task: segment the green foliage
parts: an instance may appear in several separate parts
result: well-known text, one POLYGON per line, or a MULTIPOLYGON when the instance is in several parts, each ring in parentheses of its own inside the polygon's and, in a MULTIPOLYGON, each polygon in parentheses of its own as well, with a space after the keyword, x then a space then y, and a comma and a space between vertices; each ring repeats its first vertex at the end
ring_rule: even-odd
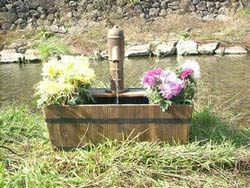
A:
POLYGON ((219 138, 216 131, 207 132, 216 127, 230 126, 211 113, 209 109, 195 112, 193 119, 191 130, 191 135, 192 142, 186 145, 172 145, 156 142, 136 142, 136 138, 127 139, 121 142, 108 140, 96 145, 89 145, 88 149, 77 149, 73 152, 53 151, 51 144, 47 142, 48 138, 39 136, 45 134, 44 125, 40 114, 31 113, 26 106, 19 107, 13 106, 0 111, 1 122, 4 126, 0 126, 1 140, 4 133, 11 137, 14 143, 6 142, 1 142, 4 146, 13 149, 18 154, 14 154, 8 150, 0 147, 0 187, 12 187, 19 188, 24 187, 194 187, 198 188, 200 187, 227 188, 232 186, 239 187, 244 187, 249 177, 249 170, 250 152, 248 143, 242 142, 243 147, 239 145, 235 145, 234 140, 227 137, 232 134, 242 137, 243 135, 237 133, 238 129, 234 129, 229 133, 226 128, 216 128, 228 136, 223 139, 219 138), (15 131, 7 130, 7 127, 16 124, 22 126, 25 130, 15 131), (201 134, 200 141, 193 141, 201 134), (196 129, 206 129, 203 133, 196 129), (29 136, 25 136, 26 132, 30 132, 29 136), (213 126, 211 129, 205 127, 213 126), (19 139, 24 136, 26 139, 19 139), (25 129, 27 125, 30 129, 25 129), (202 139, 208 139, 206 142, 202 139), (25 141, 29 138, 29 142, 25 141))
POLYGON ((39 51, 42 59, 44 61, 48 60, 49 57, 54 56, 68 54, 70 54, 68 47, 59 39, 55 37, 51 37, 53 38, 44 39, 38 42, 35 46, 39 51))
POLYGON ((13 105, 12 107, 9 107, 0 111, 0 144, 2 143, 23 142, 32 139, 38 139, 42 137, 45 131, 44 121, 43 120, 41 116, 35 113, 31 113, 26 106, 17 106, 13 105))
POLYGON ((155 104, 159 104, 159 105, 162 110, 162 111, 166 111, 172 104, 172 101, 168 100, 165 99, 162 95, 160 91, 159 87, 155 87, 148 91, 146 91, 146 95, 150 102, 151 103, 155 104))
POLYGON ((211 140, 218 143, 222 143, 226 140, 231 142, 237 146, 239 146, 246 145, 250 143, 250 128, 236 128, 226 122, 221 120, 218 116, 214 115, 209 108, 205 108, 197 112, 196 110, 193 114, 193 115, 190 133, 190 139, 191 141, 200 140, 205 140, 209 141, 211 140))
POLYGON ((180 31, 178 34, 185 39, 190 38, 190 33, 189 33, 185 31, 180 31))

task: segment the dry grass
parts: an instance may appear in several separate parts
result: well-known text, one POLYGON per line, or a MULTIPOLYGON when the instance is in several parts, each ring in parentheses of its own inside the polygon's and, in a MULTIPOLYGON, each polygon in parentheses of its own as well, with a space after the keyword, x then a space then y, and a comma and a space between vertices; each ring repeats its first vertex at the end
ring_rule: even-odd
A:
MULTIPOLYGON (((71 26, 68 33, 63 38, 63 39, 70 49, 79 53, 83 53, 87 55, 92 54, 94 50, 98 49, 102 50, 106 49, 106 37, 108 29, 115 24, 119 25, 124 30, 126 41, 126 43, 145 43, 155 41, 168 41, 173 39, 175 40, 179 38, 187 37, 200 43, 215 41, 220 41, 224 46, 241 45, 250 48, 250 21, 249 23, 250 15, 248 8, 230 17, 225 21, 214 20, 210 21, 205 21, 192 14, 187 14, 183 15, 173 14, 166 16, 166 18, 158 18, 153 21, 146 21, 140 18, 135 17, 129 20, 122 20, 113 15, 106 16, 104 20, 100 22, 89 22, 85 20, 80 20, 76 26, 71 26), (189 32, 186 30, 192 30, 189 32)), ((0 43, 6 42, 9 43, 21 38, 30 41, 34 40, 33 33, 40 32, 35 30, 33 31, 12 31, 7 33, 6 35, 0 36, 0 43)))

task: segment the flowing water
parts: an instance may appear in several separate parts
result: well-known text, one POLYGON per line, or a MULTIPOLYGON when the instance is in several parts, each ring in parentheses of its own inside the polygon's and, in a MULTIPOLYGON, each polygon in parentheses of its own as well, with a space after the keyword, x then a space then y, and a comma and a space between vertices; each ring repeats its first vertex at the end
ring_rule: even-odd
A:
MULTIPOLYGON (((195 59, 200 63, 202 75, 196 96, 196 103, 211 106, 216 110, 234 117, 241 122, 248 123, 250 124, 250 55, 246 56, 223 56, 225 57, 213 56, 187 57, 187 59, 195 59)), ((33 85, 41 79, 41 72, 42 64, 36 64, 18 65, 16 64, 0 64, 0 106, 2 106, 13 102, 31 104, 34 99, 33 95, 34 93, 33 85)), ((158 59, 154 58, 134 59, 125 60, 124 65, 124 78, 125 88, 141 87, 141 80, 144 72, 150 69, 158 67, 165 68, 174 66, 179 63, 183 62, 183 58, 178 58, 174 57, 172 58, 158 59)), ((95 70, 98 79, 94 87, 110 87, 109 78, 109 65, 107 61, 101 62, 93 62, 91 65, 95 70)))
POLYGON ((115 90, 116 94, 116 104, 119 104, 119 85, 118 74, 118 70, 116 70, 116 79, 115 83, 116 87, 116 92, 115 90))

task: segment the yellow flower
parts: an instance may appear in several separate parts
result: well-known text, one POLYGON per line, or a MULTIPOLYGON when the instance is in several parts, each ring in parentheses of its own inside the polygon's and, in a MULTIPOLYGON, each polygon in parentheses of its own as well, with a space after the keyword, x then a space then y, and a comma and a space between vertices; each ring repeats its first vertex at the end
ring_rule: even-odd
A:
POLYGON ((58 60, 54 59, 52 59, 52 60, 48 62, 43 64, 42 75, 46 77, 46 76, 52 79, 56 77, 59 73, 60 75, 62 71, 60 62, 58 60))

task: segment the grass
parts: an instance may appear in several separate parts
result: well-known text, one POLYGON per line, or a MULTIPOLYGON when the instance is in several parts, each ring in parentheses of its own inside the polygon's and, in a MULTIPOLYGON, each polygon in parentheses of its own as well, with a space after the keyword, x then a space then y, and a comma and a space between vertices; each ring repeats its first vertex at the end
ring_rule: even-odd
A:
POLYGON ((54 56, 54 57, 59 55, 70 54, 68 47, 65 44, 60 38, 54 37, 53 37, 43 40, 40 41, 35 45, 38 50, 39 50, 41 57, 42 60, 44 61, 48 60, 49 57, 54 56))
MULTIPOLYGON (((103 20, 99 22, 93 22, 89 23, 84 19, 88 19, 83 16, 82 20, 79 20, 77 26, 68 23, 68 33, 61 37, 56 39, 44 39, 44 36, 47 32, 44 26, 36 30, 15 31, 11 31, 4 35, 0 36, 0 42, 8 44, 17 40, 22 39, 26 40, 33 44, 38 42, 41 43, 39 47, 44 59, 53 54, 69 53, 67 51, 72 51, 74 53, 81 53, 87 55, 92 55, 94 50, 106 50, 107 48, 106 44, 107 42, 106 36, 109 28, 115 24, 120 25, 125 34, 125 40, 126 44, 147 43, 154 41, 168 41, 186 38, 197 41, 199 43, 203 43, 215 41, 219 41, 222 46, 228 46, 239 45, 250 48, 250 39, 249 8, 246 8, 236 14, 232 15, 229 20, 222 21, 218 20, 206 21, 190 14, 178 15, 180 14, 173 14, 164 18, 158 18, 153 21, 145 20, 135 17, 128 20, 121 19, 120 15, 106 12, 103 16, 103 20), (191 32, 186 32, 187 28, 191 32)), ((114 3, 127 3, 134 4, 137 2, 133 0, 118 0, 114 3)), ((107 0, 103 2, 96 1, 97 5, 100 4, 100 10, 106 4, 105 2, 111 2, 111 0, 107 0)))
POLYGON ((39 113, 31 112, 26 106, 11 106, 0 110, 0 187, 13 187, 17 188, 26 187, 198 187, 246 187, 250 174, 250 160, 249 139, 249 135, 250 129, 236 129, 219 119, 216 115, 212 114, 210 109, 206 108, 194 113, 191 129, 191 139, 189 144, 185 145, 172 145, 156 142, 144 142, 138 143, 133 139, 120 142, 107 140, 103 143, 96 145, 90 145, 88 150, 78 149, 72 152, 54 151, 51 147, 42 117, 39 113))

